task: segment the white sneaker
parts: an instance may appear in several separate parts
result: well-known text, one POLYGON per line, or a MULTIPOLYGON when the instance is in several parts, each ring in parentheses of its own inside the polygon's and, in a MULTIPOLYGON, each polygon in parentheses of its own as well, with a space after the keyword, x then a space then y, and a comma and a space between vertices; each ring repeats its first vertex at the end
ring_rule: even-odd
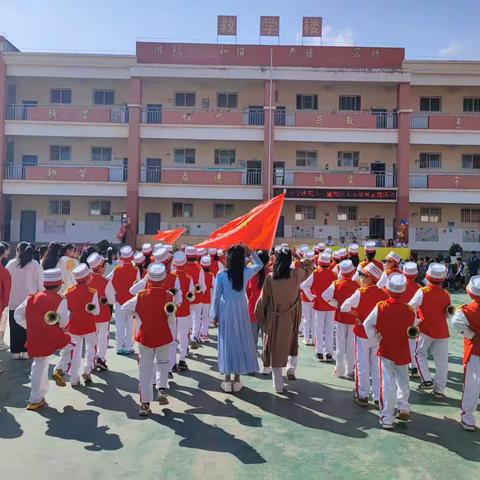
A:
POLYGON ((29 354, 28 356, 28 352, 22 352, 21 355, 21 359, 26 360, 30 359, 29 354))
POLYGON ((467 424, 462 421, 461 420, 461 425, 464 430, 469 431, 475 431, 475 425, 471 425, 467 424))
POLYGON ((233 385, 233 392, 240 392, 243 387, 243 385, 239 382, 234 382, 233 385))
POLYGON ((272 368, 270 367, 263 367, 262 375, 270 375, 272 372, 272 368))
POLYGON ((21 353, 13 353, 12 356, 13 360, 18 360, 22 359, 21 353))
POLYGON ((0 351, 3 351, 8 350, 9 346, 2 340, 1 342, 0 340, 0 351))
POLYGON ((231 393, 232 391, 232 382, 228 381, 223 381, 221 384, 221 388, 224 392, 228 393, 231 393))

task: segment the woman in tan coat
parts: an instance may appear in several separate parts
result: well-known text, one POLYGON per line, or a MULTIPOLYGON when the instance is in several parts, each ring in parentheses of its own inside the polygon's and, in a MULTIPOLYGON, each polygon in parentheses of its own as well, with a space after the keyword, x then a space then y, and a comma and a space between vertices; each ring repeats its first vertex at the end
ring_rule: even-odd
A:
POLYGON ((292 252, 287 248, 282 248, 277 254, 273 268, 273 272, 266 277, 260 297, 256 305, 255 312, 256 318, 263 331, 263 360, 265 368, 271 365, 274 388, 277 393, 282 393, 284 388, 282 374, 283 367, 287 366, 287 378, 295 381, 295 370, 297 365, 298 349, 298 331, 301 320, 300 284, 313 272, 313 262, 307 258, 313 256, 313 252, 307 252, 306 259, 299 262, 297 270, 292 268, 292 252))

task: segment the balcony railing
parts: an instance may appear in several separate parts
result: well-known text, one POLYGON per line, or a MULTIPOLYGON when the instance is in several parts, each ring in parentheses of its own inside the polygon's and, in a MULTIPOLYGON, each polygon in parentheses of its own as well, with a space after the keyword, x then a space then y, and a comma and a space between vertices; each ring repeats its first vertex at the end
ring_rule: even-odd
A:
POLYGON ((283 120, 282 114, 285 120, 284 125, 289 126, 305 127, 328 128, 341 128, 354 129, 358 128, 365 129, 397 129, 397 117, 395 112, 385 112, 373 113, 369 111, 356 112, 356 111, 349 112, 343 111, 318 111, 304 110, 292 112, 281 112, 277 120, 276 116, 276 124, 280 125, 277 121, 283 120))
POLYGON ((410 180, 409 182, 410 188, 428 188, 428 175, 410 175, 410 180))
POLYGON ((436 173, 434 174, 414 174, 410 175, 410 188, 415 189, 432 189, 455 190, 480 190, 480 174, 466 174, 444 173, 436 173))
POLYGON ((396 177, 392 174, 388 174, 365 172, 344 172, 309 170, 287 170, 274 168, 273 184, 279 186, 318 187, 338 187, 353 188, 358 187, 363 188, 396 188, 396 177))
POLYGON ((128 108, 124 106, 82 106, 60 105, 37 105, 9 104, 6 108, 6 120, 12 120, 63 122, 96 123, 128 123, 128 108))
POLYGON ((58 181, 73 182, 77 181, 94 182, 127 182, 128 167, 120 166, 102 166, 80 165, 58 165, 54 164, 32 165, 11 164, 6 163, 3 177, 7 180, 48 181, 58 181))
POLYGON ((480 130, 480 114, 470 113, 448 114, 450 113, 417 113, 412 113, 411 120, 411 129, 418 129, 449 130, 480 130))
POLYGON ((151 167, 147 166, 140 169, 140 183, 167 184, 202 185, 262 185, 262 175, 261 170, 245 168, 238 169, 230 168, 210 168, 190 167, 186 168, 172 167, 151 167))

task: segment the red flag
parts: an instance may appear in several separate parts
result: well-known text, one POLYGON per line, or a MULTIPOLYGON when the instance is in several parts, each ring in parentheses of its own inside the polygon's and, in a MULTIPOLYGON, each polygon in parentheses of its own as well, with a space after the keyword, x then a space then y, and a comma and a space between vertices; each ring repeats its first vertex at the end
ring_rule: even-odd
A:
POLYGON ((158 230, 156 235, 153 238, 153 240, 165 243, 166 244, 172 244, 185 232, 186 228, 182 227, 180 228, 163 231, 158 230))
POLYGON ((243 243, 253 249, 268 249, 272 248, 279 219, 282 209, 285 197, 285 192, 270 200, 257 206, 248 213, 231 221, 219 229, 213 232, 208 239, 200 243, 197 247, 229 249, 233 244, 243 243))

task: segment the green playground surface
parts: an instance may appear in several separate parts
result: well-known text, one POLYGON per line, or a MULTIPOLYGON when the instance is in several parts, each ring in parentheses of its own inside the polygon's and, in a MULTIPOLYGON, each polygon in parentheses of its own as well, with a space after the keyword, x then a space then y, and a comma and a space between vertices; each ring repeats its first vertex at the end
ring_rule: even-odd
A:
MULTIPOLYGON (((301 344, 297 381, 288 383, 288 393, 284 396, 273 394, 271 378, 259 375, 242 377, 243 389, 239 394, 225 394, 220 389, 220 377, 216 369, 215 330, 210 330, 211 340, 193 353, 188 361, 190 371, 176 376, 171 384, 169 406, 152 405, 153 414, 148 418, 138 417, 138 375, 136 359, 117 355, 112 347, 108 354, 109 372, 95 374, 93 385, 75 390, 68 386, 60 389, 52 381, 47 396, 48 406, 37 412, 25 411, 29 393, 29 361, 11 361, 9 352, 0 352, 4 373, 0 375, 0 457, 1 479, 51 479, 65 477, 69 480, 98 478, 221 479, 259 478, 276 479, 437 479, 472 479, 480 476, 480 429, 473 433, 463 431, 458 423, 462 388, 462 339, 454 333, 451 341, 447 399, 438 401, 430 394, 416 391, 417 380, 411 382, 412 419, 409 423, 398 424, 393 432, 380 429, 377 410, 362 408, 353 402, 353 382, 333 377, 333 365, 317 363, 313 358, 313 348, 301 344)), ((468 301, 466 295, 453 295, 454 303, 459 304, 468 301)), ((51 369, 56 359, 52 356, 51 369)))

